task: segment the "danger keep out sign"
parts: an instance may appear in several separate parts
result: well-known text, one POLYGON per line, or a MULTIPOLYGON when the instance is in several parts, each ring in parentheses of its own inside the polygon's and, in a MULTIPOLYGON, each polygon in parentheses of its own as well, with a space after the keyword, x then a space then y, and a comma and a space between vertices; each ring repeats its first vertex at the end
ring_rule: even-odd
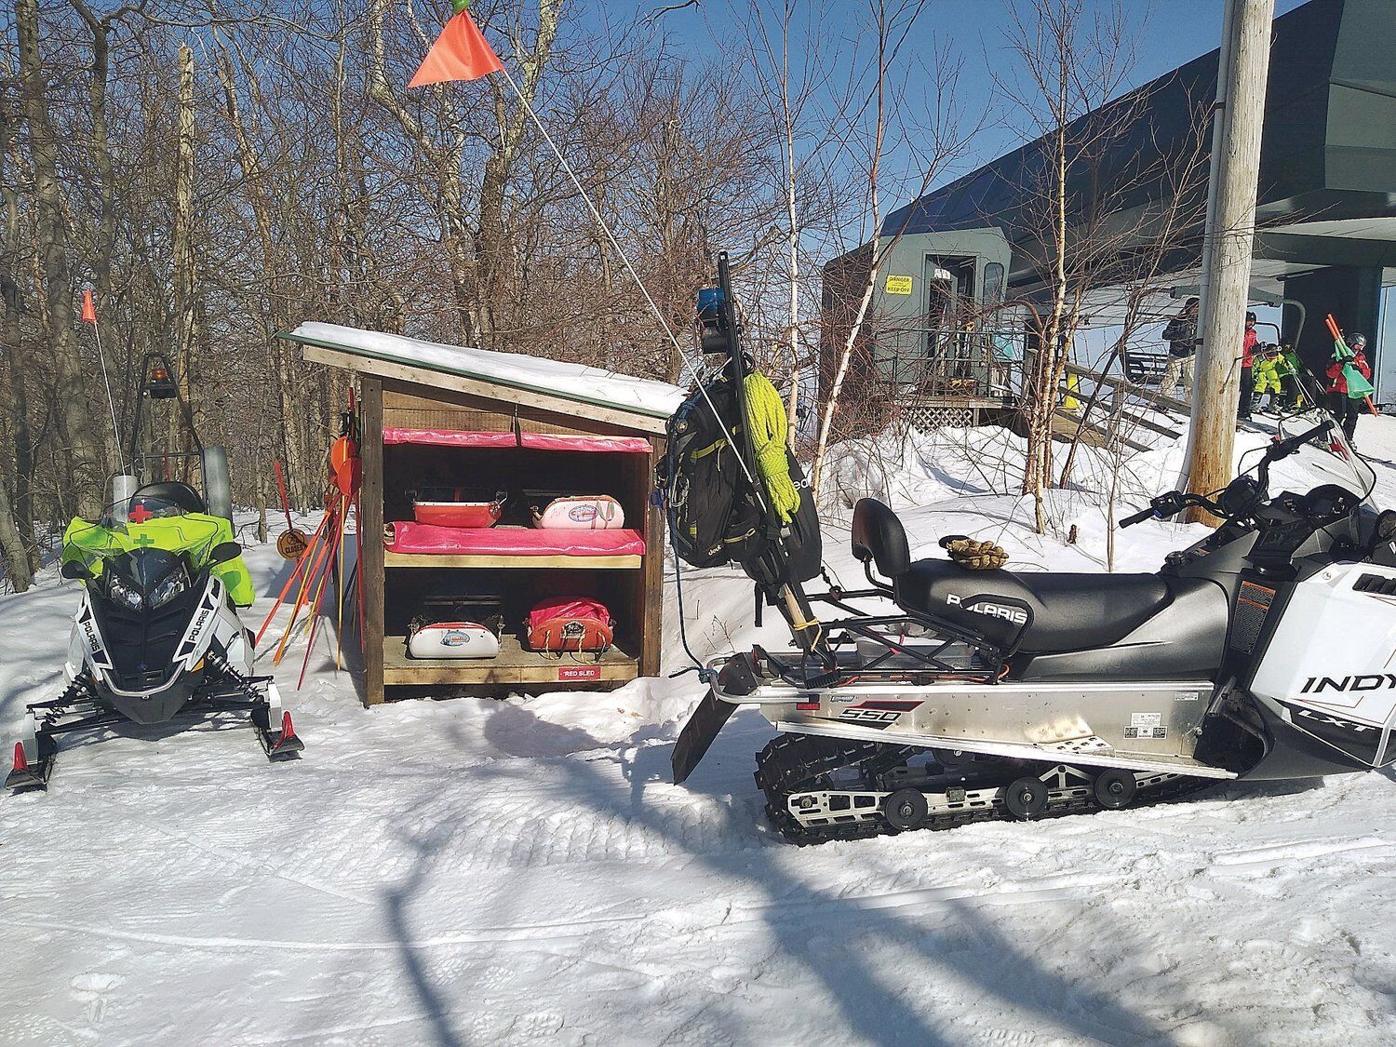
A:
POLYGON ((913 278, 909 275, 894 275, 890 274, 886 277, 885 286, 885 293, 896 295, 911 295, 913 290, 913 278))

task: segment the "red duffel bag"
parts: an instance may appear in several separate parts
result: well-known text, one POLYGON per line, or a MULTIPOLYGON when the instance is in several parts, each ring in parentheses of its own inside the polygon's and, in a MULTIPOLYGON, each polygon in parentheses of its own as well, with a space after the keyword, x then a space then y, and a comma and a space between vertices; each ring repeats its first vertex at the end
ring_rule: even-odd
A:
POLYGON ((535 651, 556 653, 569 652, 603 652, 612 646, 614 621, 605 605, 591 597, 551 597, 536 604, 530 612, 527 621, 528 645, 535 651))

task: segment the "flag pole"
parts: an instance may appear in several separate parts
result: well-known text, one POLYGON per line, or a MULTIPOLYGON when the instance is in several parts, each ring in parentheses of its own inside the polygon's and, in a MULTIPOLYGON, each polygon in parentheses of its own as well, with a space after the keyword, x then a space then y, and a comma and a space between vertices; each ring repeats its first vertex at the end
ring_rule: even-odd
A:
MULTIPOLYGON (((498 61, 499 69, 533 123, 552 150, 579 193, 591 214, 641 293, 677 353, 682 364, 712 410, 729 441, 736 446, 701 380, 700 376, 663 314, 651 296, 627 255, 563 154, 510 74, 503 62, 498 61)), ((742 456, 738 454, 737 461, 760 502, 765 503, 765 493, 748 468, 742 456)))
MULTIPOLYGON (((121 469, 124 464, 121 460, 121 440, 108 373, 106 362, 100 339, 100 331, 94 304, 91 315, 91 321, 106 393, 108 400, 114 438, 114 446, 117 457, 116 468, 121 469)), ((84 290, 85 296, 91 297, 91 290, 84 290)))

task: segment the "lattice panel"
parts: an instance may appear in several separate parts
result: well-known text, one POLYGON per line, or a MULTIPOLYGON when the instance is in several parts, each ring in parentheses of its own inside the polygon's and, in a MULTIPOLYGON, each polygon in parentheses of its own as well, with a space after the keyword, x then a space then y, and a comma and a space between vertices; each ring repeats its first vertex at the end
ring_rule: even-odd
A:
POLYGON ((977 421, 975 408, 968 407, 913 403, 904 408, 905 416, 914 428, 924 431, 945 427, 967 427, 975 425, 977 421))

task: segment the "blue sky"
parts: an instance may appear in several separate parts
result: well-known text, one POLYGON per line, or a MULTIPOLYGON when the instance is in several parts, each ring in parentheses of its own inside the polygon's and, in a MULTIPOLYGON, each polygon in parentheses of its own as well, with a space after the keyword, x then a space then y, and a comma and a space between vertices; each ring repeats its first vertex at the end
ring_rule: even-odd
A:
MULTIPOLYGON (((995 105, 992 72, 1009 73, 1014 59, 1004 40, 1010 25, 1008 0, 929 0, 909 38, 919 55, 929 56, 948 46, 964 60, 958 88, 962 105, 971 113, 985 112, 995 105)), ((1126 86, 1135 87, 1219 46, 1223 0, 1083 0, 1087 14, 1120 6, 1135 41, 1136 59, 1126 86)), ((697 6, 664 13, 660 24, 680 52, 718 57, 724 51, 724 41, 736 36, 734 22, 747 9, 747 0, 701 0, 697 6)), ((821 31, 833 39, 835 54, 853 50, 861 31, 866 42, 866 0, 805 0, 801 17, 818 21, 821 31)), ((940 182, 986 163, 1023 142, 1022 130, 1000 124, 985 127, 975 135, 972 147, 956 170, 947 172, 940 182)), ((605 3, 582 17, 602 17, 614 26, 641 19, 678 0, 584 0, 585 4, 605 3)), ((1276 16, 1302 5, 1303 0, 1276 0, 1276 16)))

